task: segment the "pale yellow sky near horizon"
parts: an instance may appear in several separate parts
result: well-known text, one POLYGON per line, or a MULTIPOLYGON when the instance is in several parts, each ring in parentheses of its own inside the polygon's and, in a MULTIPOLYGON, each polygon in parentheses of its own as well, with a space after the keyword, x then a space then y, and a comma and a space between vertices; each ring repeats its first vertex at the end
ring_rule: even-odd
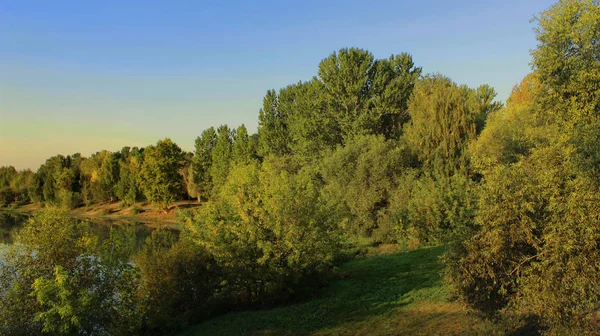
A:
POLYGON ((8 118, 0 118, 0 166, 14 166, 17 170, 28 169, 35 171, 50 157, 58 154, 67 155, 78 153, 88 157, 92 154, 102 150, 118 151, 125 146, 134 146, 143 147, 155 143, 158 139, 153 136, 128 127, 109 125, 89 125, 73 123, 58 123, 51 121, 44 121, 20 122, 5 120, 8 118))

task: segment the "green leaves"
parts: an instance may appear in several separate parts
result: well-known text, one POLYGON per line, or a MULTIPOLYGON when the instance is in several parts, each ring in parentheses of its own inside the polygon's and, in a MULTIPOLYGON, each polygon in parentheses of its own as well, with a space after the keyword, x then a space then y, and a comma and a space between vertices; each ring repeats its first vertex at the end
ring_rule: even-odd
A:
POLYGON ((598 118, 600 114, 600 88, 597 84, 600 80, 600 6, 597 0, 561 0, 549 9, 541 13, 537 20, 538 26, 535 30, 539 45, 532 53, 534 66, 539 76, 540 83, 544 93, 539 98, 548 114, 557 121, 575 122, 579 121, 583 122, 598 118))
POLYGON ((149 146, 145 151, 144 161, 141 170, 141 184, 143 192, 150 201, 160 206, 162 210, 167 210, 169 205, 184 191, 183 179, 180 173, 181 168, 184 166, 184 155, 182 150, 168 138, 158 142, 156 146, 149 146))
POLYGON ((193 218, 194 224, 192 228, 198 243, 211 253, 228 276, 224 290, 245 303, 277 301, 291 295, 309 281, 316 281, 331 263, 337 242, 336 224, 330 213, 320 200, 320 193, 311 176, 294 174, 289 171, 285 160, 270 157, 261 167, 256 164, 233 166, 228 181, 215 201, 205 204, 193 218))
POLYGON ((3 264, 0 270, 0 287, 3 299, 0 303, 0 328, 8 334, 38 334, 42 332, 64 335, 98 333, 96 334, 126 335, 137 329, 136 324, 139 319, 135 302, 135 289, 138 284, 137 271, 129 261, 131 243, 119 233, 111 231, 110 236, 100 248, 96 238, 92 236, 87 224, 68 217, 60 210, 45 210, 35 214, 20 232, 15 242, 3 257, 3 264))

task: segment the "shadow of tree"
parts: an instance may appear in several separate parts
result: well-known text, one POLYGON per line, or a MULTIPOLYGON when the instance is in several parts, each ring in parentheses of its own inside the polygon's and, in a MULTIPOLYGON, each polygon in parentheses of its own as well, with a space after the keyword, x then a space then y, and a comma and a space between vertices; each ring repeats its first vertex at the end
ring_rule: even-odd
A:
POLYGON ((385 314, 396 308, 409 304, 414 298, 408 294, 430 287, 440 287, 442 280, 440 274, 443 266, 438 260, 443 251, 441 248, 426 248, 411 252, 383 255, 352 261, 340 268, 341 278, 332 282, 310 301, 276 308, 266 311, 252 311, 227 315, 210 320, 187 331, 185 335, 236 335, 259 334, 287 335, 310 334, 358 321, 366 320, 374 316, 385 314))

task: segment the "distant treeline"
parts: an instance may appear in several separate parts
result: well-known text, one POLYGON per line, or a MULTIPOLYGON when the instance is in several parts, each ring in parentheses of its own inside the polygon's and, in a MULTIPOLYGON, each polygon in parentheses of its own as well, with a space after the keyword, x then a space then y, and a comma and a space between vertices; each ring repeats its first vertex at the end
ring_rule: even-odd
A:
MULTIPOLYGON (((180 215, 191 230, 190 239, 206 261, 201 266, 220 270, 208 296, 213 297, 225 287, 229 297, 245 304, 276 302, 319 284, 338 255, 342 243, 350 239, 366 239, 374 243, 397 243, 410 246, 445 244, 446 277, 455 294, 474 309, 517 323, 533 323, 536 328, 558 334, 587 333, 595 329, 593 318, 600 307, 600 171, 600 6, 597 0, 562 0, 537 18, 537 47, 532 53, 533 72, 514 88, 505 106, 495 100, 496 92, 489 86, 467 87, 439 74, 424 74, 406 53, 376 60, 370 52, 356 48, 342 49, 321 61, 314 79, 267 92, 259 117, 258 133, 250 136, 244 126, 233 129, 227 126, 205 129, 196 140, 194 153, 185 153, 168 138, 144 149, 127 148, 115 153, 102 151, 87 159, 79 155, 52 157, 36 172, 1 169, 0 186, 4 204, 34 202, 72 207, 106 201, 119 201, 129 204, 145 199, 165 209, 175 200, 192 197, 204 202, 197 212, 180 215)), ((173 289, 172 297, 184 294, 173 289)))

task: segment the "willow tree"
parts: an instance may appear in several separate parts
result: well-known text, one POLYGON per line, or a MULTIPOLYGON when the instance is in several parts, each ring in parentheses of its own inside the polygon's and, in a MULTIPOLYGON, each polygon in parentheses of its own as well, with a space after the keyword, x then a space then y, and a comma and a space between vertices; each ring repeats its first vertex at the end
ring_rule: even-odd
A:
POLYGON ((410 121, 407 125, 404 138, 415 151, 422 162, 425 170, 440 176, 449 176, 467 167, 468 161, 466 150, 468 143, 475 138, 477 131, 476 122, 479 111, 475 110, 470 102, 470 89, 465 86, 459 86, 448 78, 440 75, 432 75, 424 78, 417 83, 412 99, 409 105, 410 121))

